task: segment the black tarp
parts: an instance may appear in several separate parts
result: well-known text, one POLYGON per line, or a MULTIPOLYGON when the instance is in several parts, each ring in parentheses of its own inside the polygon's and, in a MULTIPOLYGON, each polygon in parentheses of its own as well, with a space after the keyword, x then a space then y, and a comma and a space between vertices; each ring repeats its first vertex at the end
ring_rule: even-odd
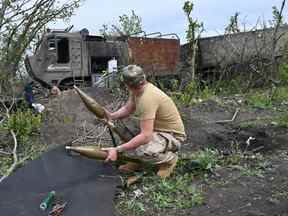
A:
POLYGON ((116 188, 119 183, 119 177, 114 169, 109 165, 105 165, 100 162, 80 156, 71 156, 66 153, 63 146, 54 149, 44 154, 39 158, 28 163, 6 179, 0 185, 0 216, 47 216, 49 211, 42 211, 39 207, 40 203, 47 195, 52 190, 56 191, 56 198, 60 197, 64 201, 68 203, 63 213, 66 216, 109 216, 114 215, 113 200, 116 188))

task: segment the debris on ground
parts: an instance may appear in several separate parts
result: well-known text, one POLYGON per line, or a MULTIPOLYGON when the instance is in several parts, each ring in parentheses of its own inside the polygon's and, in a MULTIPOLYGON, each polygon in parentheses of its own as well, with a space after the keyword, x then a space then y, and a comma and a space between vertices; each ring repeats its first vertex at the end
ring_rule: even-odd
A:
POLYGON ((62 215, 67 204, 67 202, 66 202, 62 204, 58 203, 55 204, 52 209, 49 213, 48 216, 60 216, 62 215))

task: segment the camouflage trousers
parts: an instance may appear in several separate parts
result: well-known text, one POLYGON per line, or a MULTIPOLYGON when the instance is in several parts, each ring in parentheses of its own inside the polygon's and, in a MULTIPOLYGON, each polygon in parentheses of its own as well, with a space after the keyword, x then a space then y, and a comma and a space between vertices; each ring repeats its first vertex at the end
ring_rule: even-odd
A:
POLYGON ((126 153, 127 155, 138 158, 138 159, 152 163, 157 164, 168 162, 176 158, 177 158, 177 152, 180 148, 181 144, 182 143, 180 142, 185 140, 185 138, 177 138, 171 134, 170 133, 162 132, 154 132, 153 135, 152 139, 149 143, 140 146, 134 150, 128 151, 126 153))

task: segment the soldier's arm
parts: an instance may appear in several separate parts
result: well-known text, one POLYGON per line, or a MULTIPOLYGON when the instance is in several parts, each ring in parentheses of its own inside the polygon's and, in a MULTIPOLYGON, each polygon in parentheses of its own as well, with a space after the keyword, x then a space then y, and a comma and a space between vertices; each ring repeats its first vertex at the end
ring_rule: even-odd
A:
POLYGON ((130 97, 125 105, 118 110, 114 112, 110 112, 106 110, 104 111, 106 111, 106 115, 107 115, 109 119, 113 120, 114 119, 122 119, 127 117, 132 113, 134 112, 136 107, 134 102, 133 101, 131 97, 130 97))
POLYGON ((121 152, 128 150, 132 150, 140 146, 141 145, 146 144, 151 141, 153 133, 154 125, 154 119, 149 119, 147 120, 141 120, 140 124, 141 128, 141 132, 136 136, 133 138, 128 142, 116 147, 104 148, 101 149, 108 152, 108 153, 107 157, 105 161, 107 162, 109 161, 113 161, 117 160, 118 154, 116 153, 121 152))
POLYGON ((133 138, 128 142, 121 145, 117 147, 117 150, 121 152, 123 151, 135 149, 141 145, 146 144, 151 141, 153 133, 154 127, 154 119, 149 119, 145 120, 141 120, 140 123, 141 132, 133 138))

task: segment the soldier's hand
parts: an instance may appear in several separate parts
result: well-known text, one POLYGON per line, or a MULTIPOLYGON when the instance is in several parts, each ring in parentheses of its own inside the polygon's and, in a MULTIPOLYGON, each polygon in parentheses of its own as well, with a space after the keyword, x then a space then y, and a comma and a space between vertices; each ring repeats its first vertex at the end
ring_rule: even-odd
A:
POLYGON ((116 148, 112 147, 108 148, 103 148, 100 150, 106 151, 108 154, 105 160, 105 162, 114 161, 118 160, 117 159, 118 154, 116 148))
POLYGON ((105 115, 107 120, 110 121, 112 120, 112 113, 106 109, 104 107, 105 115))

